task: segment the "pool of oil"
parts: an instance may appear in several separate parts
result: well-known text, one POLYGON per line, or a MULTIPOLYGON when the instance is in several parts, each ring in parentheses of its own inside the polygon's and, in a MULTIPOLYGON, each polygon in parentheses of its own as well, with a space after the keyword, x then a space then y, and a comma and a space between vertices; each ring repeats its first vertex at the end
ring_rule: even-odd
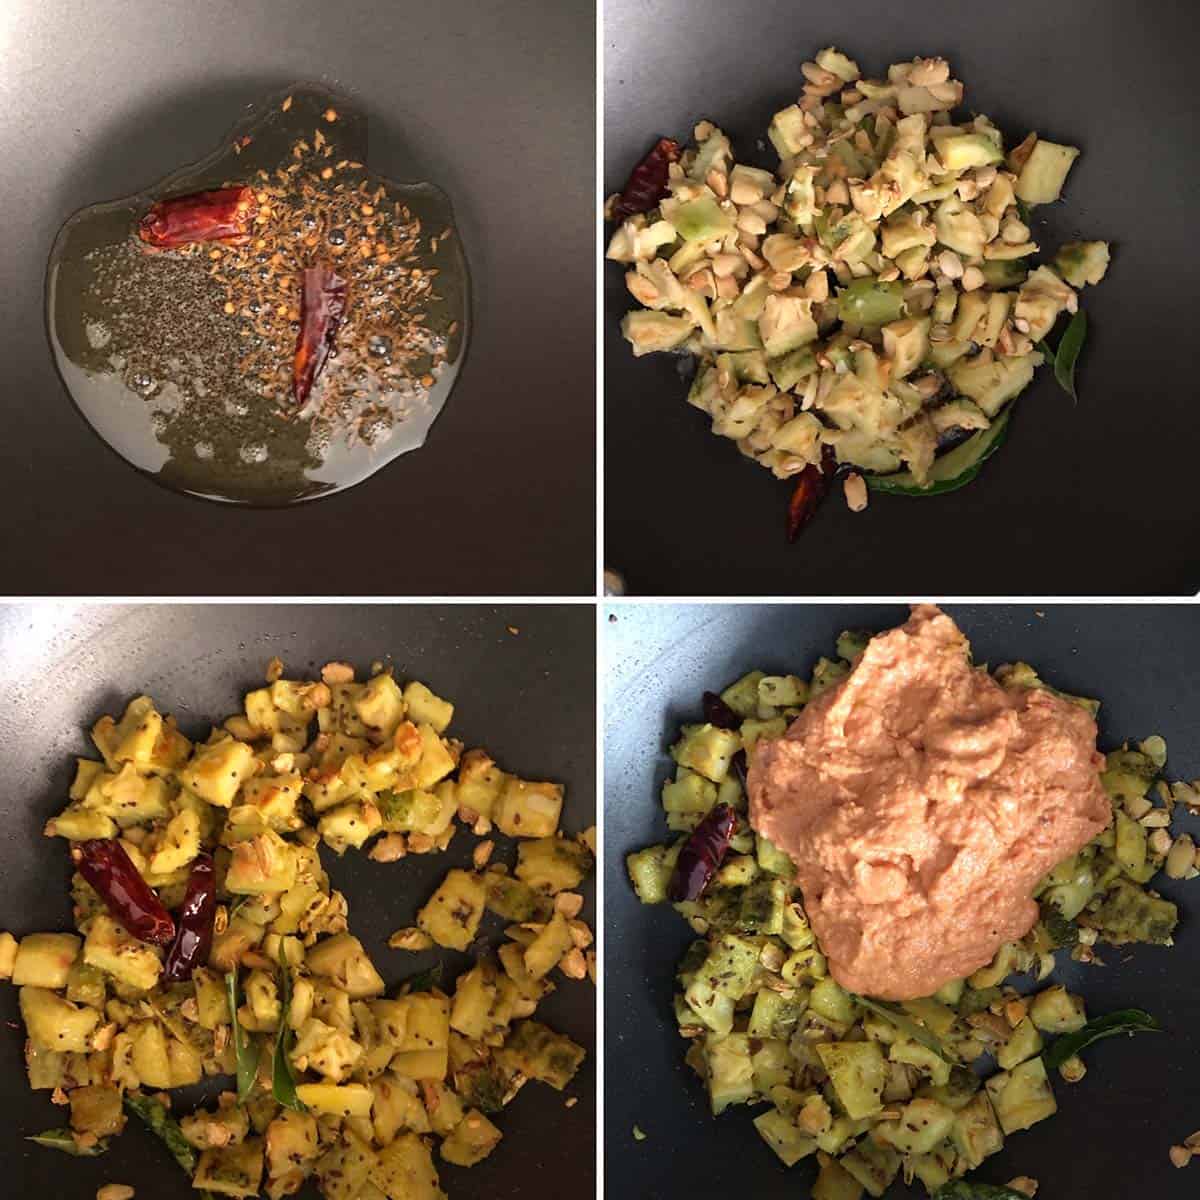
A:
POLYGON ((175 490, 226 502, 279 506, 325 495, 356 484, 393 459, 421 446, 450 393, 464 356, 468 333, 469 280, 466 259, 447 196, 430 183, 394 183, 368 170, 366 115, 346 97, 306 83, 272 96, 235 125, 214 152, 135 196, 86 208, 69 219, 53 244, 47 279, 48 326, 57 366, 78 409, 99 435, 129 463, 175 490), (137 237, 137 223, 156 200, 234 184, 256 187, 259 212, 246 240, 239 244, 209 243, 177 250, 149 250, 137 237), (300 283, 305 266, 329 264, 349 282, 347 309, 335 350, 314 389, 315 413, 302 419, 291 394, 291 364, 299 323, 300 283))

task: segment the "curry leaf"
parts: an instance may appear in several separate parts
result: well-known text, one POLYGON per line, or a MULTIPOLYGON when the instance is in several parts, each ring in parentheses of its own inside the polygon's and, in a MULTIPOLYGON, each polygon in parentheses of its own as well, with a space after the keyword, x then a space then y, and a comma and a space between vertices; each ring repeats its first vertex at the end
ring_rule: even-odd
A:
POLYGON ((1059 384, 1073 399, 1077 399, 1074 377, 1076 363, 1087 335, 1087 320, 1085 312, 1081 309, 1076 312, 1059 342, 1055 358, 1055 375, 1059 384))
POLYGON ((903 1012, 889 1005, 854 994, 853 999, 859 1004, 890 1022, 893 1026, 912 1040, 928 1049, 950 1064, 958 1063, 958 1058, 951 1053, 932 1032, 903 1012))
POLYGON ((75 1138, 70 1130, 65 1128, 48 1130, 40 1134, 27 1137, 26 1139, 43 1147, 52 1148, 74 1156, 97 1156, 103 1154, 108 1148, 108 1139, 99 1139, 91 1145, 83 1146, 75 1138))
POLYGON ((1146 1032, 1162 1032, 1162 1027, 1154 1017, 1145 1011, 1131 1008, 1116 1011, 1090 1021, 1076 1032, 1059 1037, 1043 1054, 1046 1069, 1053 1069, 1095 1042, 1113 1036, 1146 1032))
POLYGON ((284 1107, 300 1112, 307 1111, 306 1107, 297 1095, 295 1079, 289 1057, 294 1037, 289 1021, 291 1001, 291 979, 287 961, 286 942, 281 947, 281 997, 279 1019, 272 1066, 272 1092, 275 1100, 284 1107))
POLYGON ((236 970, 226 974, 226 989, 231 1022, 232 1038, 235 1050, 237 1067, 237 1092, 239 1101, 244 1101, 253 1088, 257 1074, 257 1058, 249 1035, 241 1028, 237 1013, 238 999, 237 974, 236 970))
POLYGON ((196 1151, 185 1139, 181 1128, 161 1102, 146 1096, 128 1093, 124 1097, 125 1107, 144 1122, 165 1144, 180 1167, 191 1176, 194 1172, 197 1160, 196 1151))
POLYGON ((1006 1187, 959 1179, 948 1182, 933 1193, 931 1200, 1028 1200, 1028 1194, 1006 1187))
POLYGON ((1017 196, 1015 202, 1021 222, 1029 228, 1031 221, 1031 211, 1026 203, 1017 196))
POLYGON ((1074 316, 1060 339, 1057 350, 1051 348, 1044 339, 1037 343, 1036 347, 1053 365, 1056 380, 1061 388, 1074 399, 1078 399, 1075 384, 1075 367, 1087 335, 1087 317, 1081 308, 1074 316))

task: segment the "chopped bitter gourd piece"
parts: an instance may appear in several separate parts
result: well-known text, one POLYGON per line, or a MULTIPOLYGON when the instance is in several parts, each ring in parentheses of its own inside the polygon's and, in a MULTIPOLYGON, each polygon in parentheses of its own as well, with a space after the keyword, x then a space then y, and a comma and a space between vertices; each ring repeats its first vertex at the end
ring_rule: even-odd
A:
POLYGON ((571 1081, 587 1053, 569 1038, 535 1021, 523 1020, 517 1024, 498 1055, 502 1065, 511 1065, 530 1078, 543 1082, 560 1091, 571 1081))
POLYGON ((462 951, 466 951, 477 934, 486 902, 486 888, 479 875, 456 869, 449 871, 426 905, 418 913, 417 922, 419 927, 440 945, 462 951))
POLYGON ((210 804, 229 809, 243 782, 257 772, 258 764, 251 745, 230 737, 224 737, 197 750, 188 765, 179 772, 179 780, 184 787, 210 804))
POLYGON ((1032 206, 1040 204, 1051 203, 1059 199, 1068 173, 1080 152, 1077 148, 1038 139, 1020 171, 1015 188, 1017 198, 1032 206))
POLYGON ((502 1136, 501 1131, 481 1112, 472 1108, 441 1144, 440 1151, 442 1158, 455 1165, 466 1167, 473 1166, 489 1156, 500 1143, 502 1136))
POLYGON ((765 676, 762 671, 753 671, 739 679, 720 694, 722 699, 736 714, 744 719, 756 715, 759 704, 759 684, 765 676))
POLYGON ((627 871, 639 900, 644 904, 657 904, 667 901, 667 889, 679 851, 678 846, 656 845, 627 855, 626 860, 627 871))
POLYGON ((1178 911, 1176 905, 1164 899, 1151 896, 1135 885, 1124 880, 1117 880, 1105 894, 1098 909, 1088 915, 1087 924, 1096 929, 1101 939, 1113 944, 1140 942, 1170 946, 1173 932, 1178 922, 1178 911))
MULTIPOLYGON (((870 1138, 863 1138, 848 1152, 839 1159, 841 1165, 872 1197, 881 1197, 895 1178, 901 1166, 901 1156, 891 1147, 870 1138)), ((888 1126, 880 1126, 881 1131, 888 1126)))
POLYGON ((689 317, 676 317, 663 312, 649 311, 632 311, 623 318, 621 325, 622 332, 637 357, 654 352, 674 350, 690 338, 695 322, 689 317))
POLYGON ((811 1200, 860 1200, 863 1193, 863 1185, 842 1166, 838 1160, 830 1158, 823 1163, 812 1189, 811 1200))
POLYGON ((755 837, 755 853, 759 868, 763 871, 777 876, 789 882, 795 875, 795 865, 789 855, 778 849, 766 838, 756 832, 755 837))
POLYGON ((671 753, 679 765, 697 773, 713 783, 720 783, 727 775, 733 755, 743 746, 737 732, 718 728, 710 724, 685 727, 683 737, 672 749, 671 753))
MULTIPOLYGON (((1049 1027, 1041 1023, 1035 1010, 1032 1015, 1022 1019, 1013 1030, 1008 1039, 996 1051, 997 1065, 1003 1069, 1011 1069, 1042 1051, 1043 1042, 1040 1030, 1049 1027)), ((1037 997, 1033 1003, 1036 1011, 1037 997)), ((1042 1021, 1047 1017, 1043 1011, 1042 1021)))
MULTIPOLYGON (((1038 1031, 1056 1034, 1076 1032, 1088 1022, 1083 997, 1069 993, 1063 986, 1053 986, 1035 995, 1030 1005, 1029 1018, 1038 1031)), ((1039 1044, 1035 1053, 1040 1049, 1040 1037, 1039 1044)))
POLYGON ((371 1089, 364 1084, 356 1083, 337 1084, 331 1083, 308 1083, 298 1085, 296 1089, 298 1097, 308 1109, 316 1113, 339 1117, 366 1117, 370 1115, 373 1099, 371 1089))
POLYGON ((361 999, 381 995, 385 989, 384 983, 359 940, 347 932, 324 939, 308 949, 305 960, 308 970, 314 975, 328 979, 352 999, 361 999))
POLYGON ((493 807, 493 818, 497 827, 510 837, 541 838, 552 836, 557 831, 563 803, 563 786, 546 782, 531 782, 509 777, 493 807))
POLYGON ((704 962, 697 972, 693 985, 700 983, 735 1001, 741 998, 749 987, 759 960, 762 942, 732 934, 726 934, 712 945, 704 962))
POLYGON ((542 921, 547 920, 553 907, 549 898, 536 893, 524 883, 506 874, 490 869, 483 876, 486 897, 485 903, 488 910, 508 921, 517 922, 542 921))
POLYGON ((532 979, 539 980, 544 978, 574 946, 571 929, 562 913, 556 911, 549 922, 544 925, 524 951, 524 963, 526 971, 532 979))
POLYGON ((888 1078, 887 1064, 878 1045, 868 1042, 835 1042, 818 1044, 816 1049, 840 1103, 850 1117, 856 1119, 868 1117, 878 1112, 882 1106, 882 1094, 888 1078))
POLYGON ((1101 241, 1086 242, 1071 242, 1062 246, 1056 255, 1054 265, 1066 281, 1074 288, 1099 284, 1103 279, 1110 263, 1110 251, 1108 243, 1101 241))
POLYGON ((256 836, 236 843, 232 848, 232 857, 226 879, 226 889, 233 893, 249 895, 286 892, 294 885, 296 876, 296 860, 293 847, 271 829, 256 836))
POLYGON ((710 1033, 706 1038, 704 1050, 710 1101, 713 1114, 718 1115, 731 1105, 749 1102, 756 1092, 749 1035, 734 1033, 723 1035, 710 1033))
POLYGON ((778 1109, 770 1109, 755 1118, 754 1125, 762 1137, 785 1165, 789 1167, 817 1152, 816 1140, 802 1131, 778 1109))
POLYGON ((258 1138, 249 1138, 239 1144, 205 1151, 200 1155, 193 1181, 193 1187, 222 1195, 236 1197, 251 1197, 259 1194, 264 1163, 262 1141, 258 1138))
POLYGON ((19 943, 8 975, 15 986, 31 985, 43 988, 60 989, 67 987, 72 968, 80 952, 81 939, 76 935, 67 933, 36 933, 27 935, 19 943))
POLYGON ((876 1134, 902 1154, 921 1154, 930 1152, 949 1135, 954 1125, 956 1114, 953 1110, 931 1098, 917 1097, 904 1106, 898 1120, 881 1123, 876 1134))
POLYGON ((326 1200, 353 1200, 361 1195, 363 1188, 376 1164, 376 1156, 366 1144, 352 1133, 348 1133, 345 1140, 334 1143, 315 1163, 314 1172, 326 1200))
POLYGON ((764 876, 754 880, 742 889, 737 913, 737 929, 742 932, 765 936, 778 935, 782 932, 787 898, 787 887, 783 880, 776 877, 764 876))
POLYGON ((1121 750, 1111 752, 1106 756, 1105 769, 1100 778, 1111 798, 1122 802, 1140 799, 1146 795, 1159 773, 1159 768, 1146 754, 1136 750, 1121 750))
POLYGON ((594 860, 590 850, 580 842, 558 836, 523 842, 518 846, 518 863, 515 873, 518 878, 536 890, 551 894, 576 888, 593 868, 594 860))
POLYGON ((407 718, 416 724, 427 723, 439 734, 444 733, 453 718, 454 708, 453 704, 436 695, 424 684, 417 681, 411 681, 404 687, 403 698, 407 718))
POLYGON ((749 1034, 756 1038, 789 1039, 795 1030, 808 1005, 808 994, 802 989, 794 989, 788 995, 764 987, 756 993, 748 1027, 749 1034))
POLYGON ((969 1168, 974 1169, 987 1157, 1001 1150, 1005 1140, 987 1091, 978 1091, 967 1104, 958 1109, 951 1135, 954 1145, 969 1168))
POLYGON ((38 1049, 66 1053, 87 1054, 91 1049, 91 1038, 101 1019, 100 1012, 89 1007, 78 1006, 59 996, 52 990, 35 986, 23 986, 19 993, 19 1007, 30 1040, 38 1049))
POLYGON ((1042 1058, 1038 1057, 1024 1062, 1010 1071, 1003 1072, 988 1079, 985 1085, 1002 1130, 1006 1135, 1021 1131, 1054 1114, 1058 1110, 1042 1058))
POLYGON ((444 1194, 440 1189, 438 1176, 428 1146, 415 1132, 408 1132, 401 1135, 379 1153, 370 1173, 370 1180, 391 1200, 444 1200, 444 1194))
POLYGON ((813 985, 809 999, 809 1010, 830 1021, 848 1025, 854 1022, 858 1010, 853 999, 834 979, 826 977, 813 985))
POLYGON ((134 938, 116 921, 103 913, 93 918, 83 949, 83 962, 104 971, 123 984, 136 990, 149 990, 158 981, 162 968, 162 962, 157 952, 150 946, 134 938))
POLYGON ((696 772, 681 766, 677 769, 676 779, 665 781, 662 791, 662 803, 664 811, 669 815, 679 814, 698 817, 707 813, 717 801, 718 789, 713 783, 696 772))

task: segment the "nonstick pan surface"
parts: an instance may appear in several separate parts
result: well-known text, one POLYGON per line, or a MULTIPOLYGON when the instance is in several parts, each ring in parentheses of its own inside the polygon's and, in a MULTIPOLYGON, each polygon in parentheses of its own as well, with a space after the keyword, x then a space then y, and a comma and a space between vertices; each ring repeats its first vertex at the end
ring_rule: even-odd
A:
MULTIPOLYGON (((666 750, 683 722, 699 720, 701 692, 724 687, 750 669, 806 674, 843 628, 885 629, 905 620, 904 607, 878 604, 790 606, 613 606, 605 623, 605 886, 606 954, 605 1177, 608 1196, 671 1200, 743 1194, 761 1200, 806 1196, 815 1173, 810 1160, 787 1171, 757 1134, 745 1107, 712 1118, 701 1083, 684 1062, 672 1008, 675 966, 693 935, 671 908, 641 906, 625 872, 624 855, 668 836, 658 797, 671 766, 666 750), (635 1123, 648 1137, 635 1142, 635 1123)), ((1055 1200, 1146 1196, 1174 1200, 1194 1196, 1195 1180, 1169 1163, 1168 1149, 1200 1125, 1200 1081, 1194 1068, 1200 1044, 1200 896, 1195 883, 1160 880, 1154 885, 1181 907, 1175 947, 1100 948, 1104 968, 1061 962, 1055 976, 1084 995, 1091 1015, 1126 1007, 1143 1007, 1158 1016, 1167 1033, 1106 1041, 1085 1053, 1089 1074, 1074 1086, 1052 1079, 1059 1110, 1054 1117, 1012 1137, 977 1173, 980 1180, 999 1184, 1021 1174, 1040 1180, 1039 1195, 1055 1200)), ((1100 743, 1105 749, 1158 732, 1168 741, 1170 777, 1190 779, 1200 774, 1200 615, 1185 606, 948 606, 981 662, 1028 661, 1049 681, 1070 692, 1101 698, 1100 743)), ((888 1197, 924 1196, 897 1183, 888 1197)))
POLYGON ((794 546, 784 536, 788 487, 710 433, 707 418, 686 404, 680 359, 659 353, 635 361, 617 326, 631 304, 619 265, 604 263, 606 565, 624 573, 630 594, 697 596, 1194 594, 1200 586, 1200 556, 1191 533, 1200 523, 1200 494, 1192 483, 1197 444, 1192 346, 1170 315, 1187 311, 1196 284, 1193 215, 1200 187, 1199 100, 1189 80, 1200 49, 1200 17, 1195 6, 1167 3, 1146 7, 1110 0, 1019 0, 996 6, 937 0, 856 0, 820 5, 767 0, 718 5, 676 0, 610 0, 605 6, 605 195, 622 188, 630 169, 660 135, 688 139, 697 120, 712 119, 730 135, 737 160, 772 168, 778 162, 765 134, 772 113, 796 100, 803 86, 800 64, 833 43, 877 78, 890 63, 922 54, 944 54, 966 87, 966 108, 989 114, 1012 140, 1031 130, 1083 148, 1060 203, 1034 209, 1034 237, 1046 248, 1079 237, 1111 240, 1115 258, 1107 280, 1081 295, 1092 326, 1078 369, 1079 401, 1073 404, 1045 369, 1018 402, 1008 442, 967 489, 941 497, 872 497, 866 513, 850 514, 837 488, 794 546))
MULTIPOLYGON (((243 692, 261 684, 265 663, 277 654, 292 671, 315 670, 332 658, 347 659, 364 673, 375 659, 394 664, 398 678, 419 678, 456 703, 453 731, 469 745, 485 746, 509 771, 566 783, 563 830, 574 834, 595 823, 594 611, 589 607, 263 606, 56 606, 0 608, 0 672, 6 701, 0 727, 0 927, 17 933, 70 928, 65 843, 41 836, 44 820, 63 806, 75 756, 94 753, 85 733, 95 719, 144 690, 192 736, 206 736, 209 724, 238 710, 243 692)), ((565 1095, 540 1085, 526 1085, 497 1120, 505 1139, 491 1158, 469 1171, 438 1163, 444 1191, 459 1200, 483 1197, 590 1196, 595 1188, 595 992, 591 984, 565 981, 538 1009, 546 1021, 587 1047, 588 1059, 565 1095)), ((103 1182, 122 1182, 155 1199, 191 1195, 188 1182, 160 1143, 134 1121, 102 1157, 74 1159, 26 1142, 23 1137, 65 1124, 66 1112, 27 1088, 16 988, 0 984, 0 1105, 6 1115, 0 1139, 5 1194, 42 1194, 90 1200, 103 1182)), ((360 937, 390 987, 439 960, 434 952, 416 955, 385 948, 388 934, 407 925, 450 867, 469 867, 474 838, 461 832, 447 852, 378 865, 352 849, 340 860, 323 847, 322 860, 349 903, 351 932, 360 937)), ((447 983, 469 962, 467 956, 442 951, 447 983)), ((498 838, 496 861, 516 862, 509 839, 498 838)), ((594 884, 587 883, 584 919, 594 924, 594 884)), ((500 936, 502 922, 488 916, 483 932, 490 941, 500 936)), ((205 1097, 229 1086, 228 1079, 207 1081, 205 1097)))
POLYGON ((0 206, 6 225, 0 243, 0 354, 3 360, 0 455, 0 557, 10 593, 158 595, 520 595, 589 593, 594 581, 595 5, 536 0, 251 0, 5 0, 0 7, 0 206), (471 341, 453 394, 423 446, 342 494, 289 508, 251 511, 171 493, 135 471, 102 443, 76 411, 56 371, 44 326, 46 266, 55 234, 73 211, 141 189, 212 151, 248 107, 303 80, 347 94, 368 115, 369 165, 392 180, 435 182, 449 197, 471 270, 471 341), (116 541, 134 529, 140 553, 121 555, 116 541))

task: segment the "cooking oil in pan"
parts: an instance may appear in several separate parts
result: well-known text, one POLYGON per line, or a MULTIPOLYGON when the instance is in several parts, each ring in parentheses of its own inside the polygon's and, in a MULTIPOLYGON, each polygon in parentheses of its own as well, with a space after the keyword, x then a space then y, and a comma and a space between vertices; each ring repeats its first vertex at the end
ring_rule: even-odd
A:
POLYGON ((431 184, 394 184, 367 169, 366 117, 345 98, 313 86, 298 86, 268 100, 234 128, 214 154, 169 176, 149 192, 82 210, 66 223, 55 242, 48 269, 48 323, 57 364, 74 401, 96 432, 130 463, 176 490, 220 500, 261 505, 288 504, 352 486, 401 454, 420 447, 452 389, 467 343, 468 278, 465 258, 447 197, 431 184), (254 189, 244 238, 158 249, 138 238, 139 224, 158 200, 234 186, 254 189), (293 378, 305 268, 324 267, 345 285, 345 309, 330 352, 306 402, 297 400, 293 378))

